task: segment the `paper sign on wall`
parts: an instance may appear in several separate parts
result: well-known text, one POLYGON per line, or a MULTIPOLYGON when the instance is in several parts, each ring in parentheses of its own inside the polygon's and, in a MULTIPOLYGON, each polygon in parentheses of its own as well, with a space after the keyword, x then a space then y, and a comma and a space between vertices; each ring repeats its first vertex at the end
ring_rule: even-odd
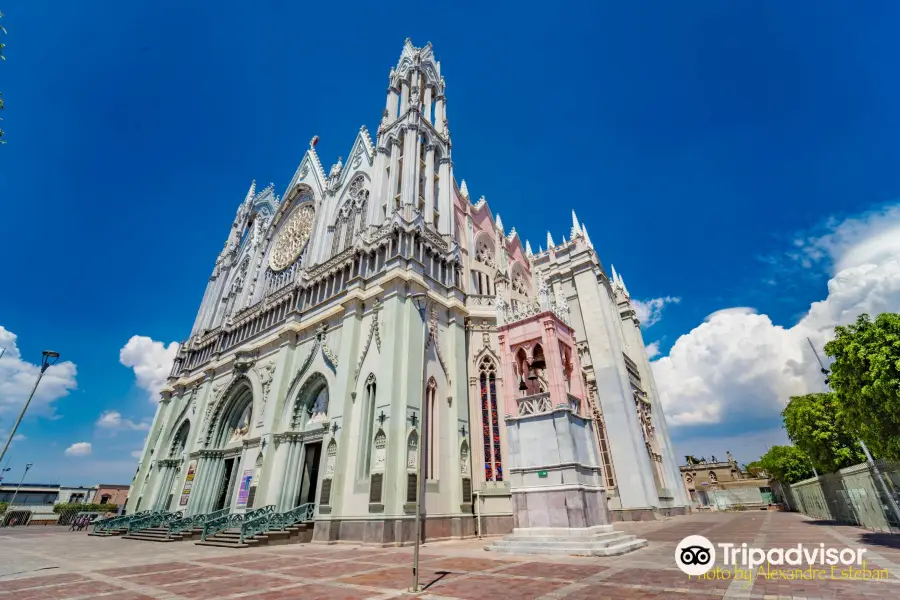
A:
POLYGON ((180 501, 180 506, 183 506, 187 505, 195 476, 197 464, 196 460, 190 462, 183 490, 180 501))
POLYGON ((253 469, 244 471, 241 479, 237 503, 237 506, 246 506, 248 502, 250 486, 253 476, 253 469))

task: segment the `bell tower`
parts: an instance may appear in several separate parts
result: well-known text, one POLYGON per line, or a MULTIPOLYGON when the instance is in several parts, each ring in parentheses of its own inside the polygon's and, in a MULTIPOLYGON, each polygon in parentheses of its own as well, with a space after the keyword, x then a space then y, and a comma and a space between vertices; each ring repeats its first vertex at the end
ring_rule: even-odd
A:
POLYGON ((386 102, 377 136, 374 181, 380 199, 370 207, 369 223, 381 223, 398 211, 406 219, 422 218, 425 223, 444 235, 453 235, 451 142, 446 114, 445 83, 440 74, 440 63, 435 60, 430 41, 422 48, 415 48, 407 38, 397 66, 390 71, 386 102))

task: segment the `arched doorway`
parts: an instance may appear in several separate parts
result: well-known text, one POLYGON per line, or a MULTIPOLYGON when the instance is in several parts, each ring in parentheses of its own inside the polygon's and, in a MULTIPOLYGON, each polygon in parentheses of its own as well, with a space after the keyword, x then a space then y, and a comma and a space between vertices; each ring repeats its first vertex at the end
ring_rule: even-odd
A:
POLYGON ((288 430, 283 436, 284 448, 278 450, 286 453, 285 462, 284 481, 278 507, 284 511, 304 504, 317 502, 316 495, 320 488, 320 470, 324 437, 327 430, 329 395, 327 380, 321 373, 313 373, 302 385, 296 395, 291 408, 288 430))
POLYGON ((234 507, 238 488, 239 471, 243 450, 243 441, 249 436, 253 415, 253 394, 250 380, 242 375, 230 385, 221 403, 211 416, 209 428, 206 433, 205 445, 206 449, 201 454, 198 470, 203 479, 202 495, 192 513, 217 511, 234 507))
POLYGON ((190 422, 185 419, 177 429, 170 443, 166 458, 157 462, 158 468, 162 471, 159 478, 160 486, 153 504, 155 509, 165 511, 172 510, 172 505, 175 493, 173 489, 179 472, 184 463, 184 456, 190 430, 190 422))

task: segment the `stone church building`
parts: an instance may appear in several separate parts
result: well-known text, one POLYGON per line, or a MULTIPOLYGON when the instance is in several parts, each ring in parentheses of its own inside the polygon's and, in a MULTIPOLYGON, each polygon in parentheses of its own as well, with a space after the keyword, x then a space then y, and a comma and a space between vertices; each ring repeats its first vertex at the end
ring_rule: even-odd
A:
POLYGON ((407 39, 390 81, 375 141, 363 126, 346 157, 326 171, 312 141, 283 195, 251 185, 213 268, 190 336, 179 349, 130 490, 127 510, 182 510, 188 514, 273 505, 280 511, 315 502, 314 539, 393 544, 411 541, 417 489, 423 484, 426 539, 510 532, 515 525, 584 526, 684 512, 688 504, 637 320, 623 279, 603 267, 584 226, 576 219, 557 245, 548 233, 546 247, 536 251, 455 178, 445 82, 430 44, 417 49, 407 39))

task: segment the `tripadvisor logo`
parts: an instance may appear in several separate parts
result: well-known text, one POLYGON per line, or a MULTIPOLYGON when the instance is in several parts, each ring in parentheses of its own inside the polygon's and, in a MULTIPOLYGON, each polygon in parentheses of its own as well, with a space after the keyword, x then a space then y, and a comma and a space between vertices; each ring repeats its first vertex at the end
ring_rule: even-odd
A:
POLYGON ((680 570, 690 576, 700 576, 708 572, 714 566, 716 554, 714 545, 707 538, 697 535, 693 535, 685 538, 676 546, 675 555, 676 564, 680 570))
MULTIPOLYGON (((763 565, 769 565, 773 567, 792 566, 827 566, 834 567, 858 565, 864 566, 863 555, 867 550, 863 548, 826 548, 822 542, 817 546, 805 546, 801 543, 789 548, 771 548, 767 549, 752 547, 747 544, 720 543, 722 562, 726 567, 745 568, 751 571, 763 565)), ((690 576, 702 576, 713 568, 716 558, 716 546, 703 536, 693 535, 685 538, 676 546, 675 553, 676 564, 682 572, 690 576)))

